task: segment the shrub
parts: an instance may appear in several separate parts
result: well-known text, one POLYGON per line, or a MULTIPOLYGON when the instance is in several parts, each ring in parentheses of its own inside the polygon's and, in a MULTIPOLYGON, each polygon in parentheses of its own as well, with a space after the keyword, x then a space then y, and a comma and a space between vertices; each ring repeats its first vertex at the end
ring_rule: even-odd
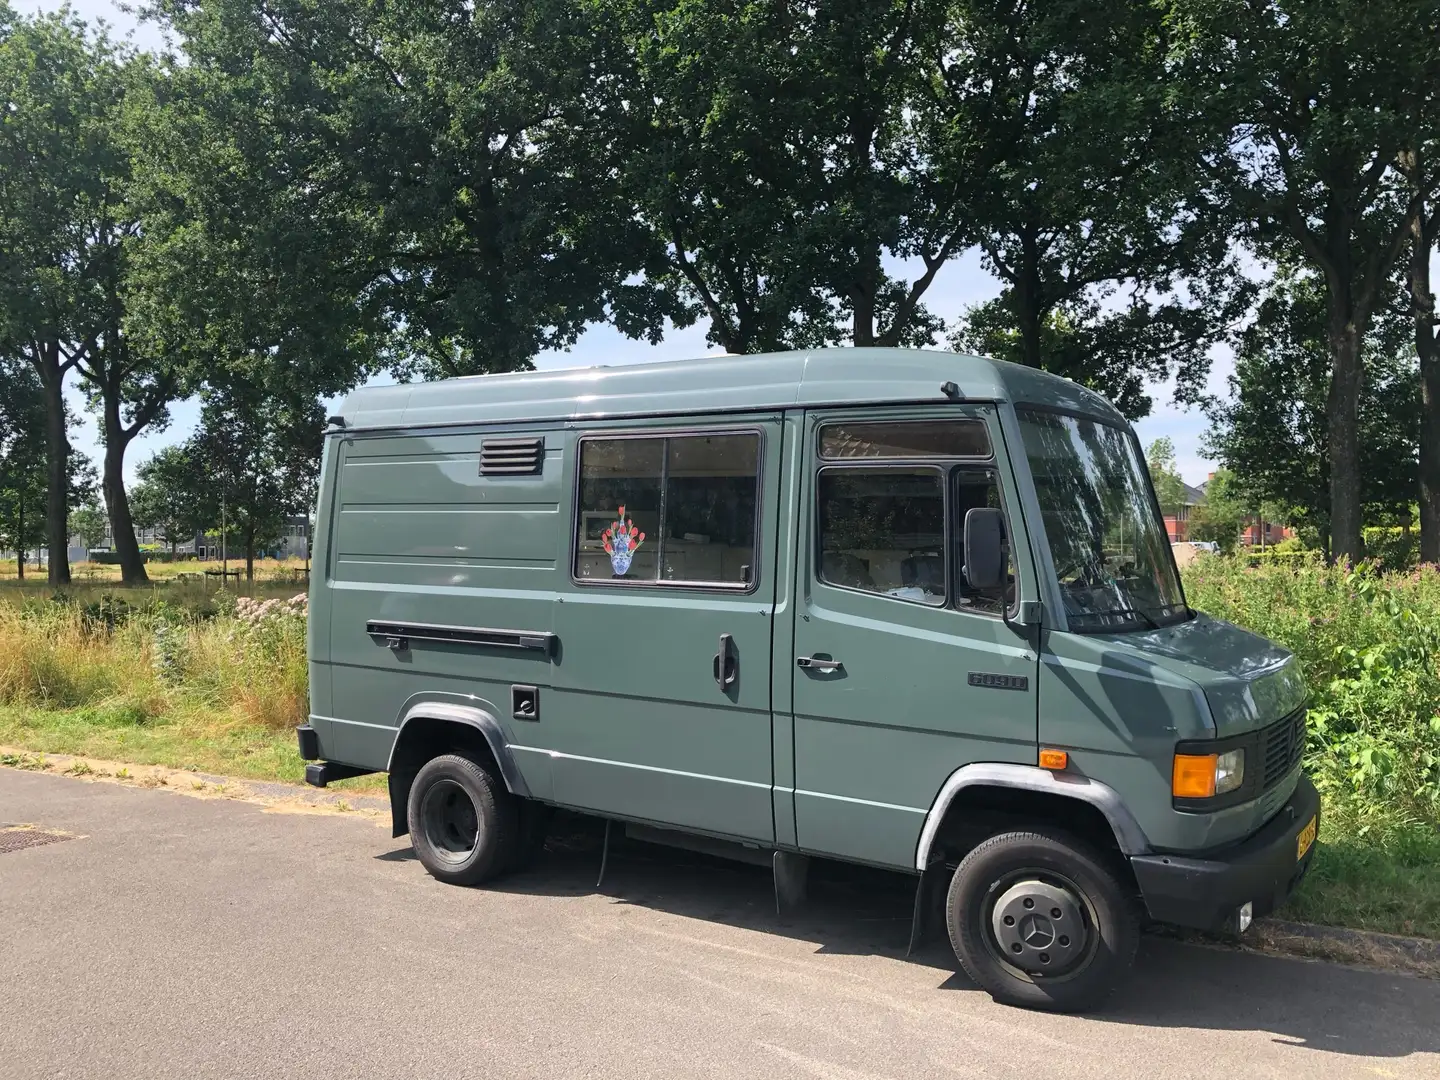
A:
POLYGON ((1185 573, 1187 594, 1192 606, 1260 633, 1291 649, 1299 658, 1312 692, 1307 767, 1331 796, 1359 799, 1356 820, 1408 820, 1440 825, 1440 616, 1440 573, 1434 568, 1387 574, 1368 564, 1352 571, 1311 562, 1292 567, 1271 563, 1250 567, 1240 560, 1209 560, 1185 573))

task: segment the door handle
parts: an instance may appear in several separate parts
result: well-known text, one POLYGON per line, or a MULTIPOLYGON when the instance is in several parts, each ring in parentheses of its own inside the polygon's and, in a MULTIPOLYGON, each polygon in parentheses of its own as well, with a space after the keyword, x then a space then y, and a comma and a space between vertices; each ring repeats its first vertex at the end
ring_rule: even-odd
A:
POLYGON ((721 634, 719 638, 719 650, 713 658, 713 675, 718 686, 723 690, 734 683, 738 675, 738 658, 733 655, 732 642, 732 636, 728 634, 721 634))
POLYGON ((843 663, 838 660, 813 656, 809 657, 802 656, 796 659, 797 667, 825 673, 834 672, 843 669, 843 663))

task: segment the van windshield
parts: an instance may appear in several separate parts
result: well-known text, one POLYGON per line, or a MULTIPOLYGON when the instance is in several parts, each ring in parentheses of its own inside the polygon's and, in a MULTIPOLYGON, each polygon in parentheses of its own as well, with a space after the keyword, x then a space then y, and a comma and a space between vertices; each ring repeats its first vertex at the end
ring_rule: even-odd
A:
POLYGON ((1146 469, 1140 457, 1137 442, 1128 429, 1082 416, 1018 409, 1022 436, 1070 628, 1082 632, 1152 628, 1190 618, 1166 533, 1157 513, 1146 469))

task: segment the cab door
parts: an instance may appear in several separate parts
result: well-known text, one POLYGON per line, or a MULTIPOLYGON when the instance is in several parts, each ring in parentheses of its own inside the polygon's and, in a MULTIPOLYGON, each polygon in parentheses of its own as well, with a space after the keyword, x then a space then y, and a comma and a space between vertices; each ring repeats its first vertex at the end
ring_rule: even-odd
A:
POLYGON ((1026 637, 1002 618, 1007 607, 1032 592, 1027 538, 1013 511, 1019 504, 1005 460, 1002 437, 992 406, 955 406, 942 409, 811 413, 805 427, 795 593, 798 599, 793 642, 794 810, 797 845, 806 851, 910 868, 926 814, 945 779, 956 768, 974 761, 1036 763, 1038 655, 1026 637), (1005 510, 1013 571, 1009 587, 987 596, 968 586, 958 559, 965 510, 986 505, 1005 510))
POLYGON ((771 672, 773 615, 777 588, 775 553, 783 432, 781 418, 773 416, 740 419, 696 418, 677 428, 673 422, 584 426, 573 446, 575 473, 571 583, 556 605, 553 627, 560 642, 552 693, 541 715, 558 803, 604 814, 752 841, 774 842, 771 672))

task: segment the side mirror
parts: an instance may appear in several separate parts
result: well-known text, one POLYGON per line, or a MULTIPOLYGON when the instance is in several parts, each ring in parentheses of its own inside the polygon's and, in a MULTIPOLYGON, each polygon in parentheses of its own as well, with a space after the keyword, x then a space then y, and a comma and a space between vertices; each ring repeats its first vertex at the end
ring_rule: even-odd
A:
POLYGON ((972 508, 966 514, 964 521, 963 546, 963 573, 970 587, 981 590, 995 589, 1005 585, 1007 568, 1003 545, 1003 517, 1000 510, 992 508, 972 508))

